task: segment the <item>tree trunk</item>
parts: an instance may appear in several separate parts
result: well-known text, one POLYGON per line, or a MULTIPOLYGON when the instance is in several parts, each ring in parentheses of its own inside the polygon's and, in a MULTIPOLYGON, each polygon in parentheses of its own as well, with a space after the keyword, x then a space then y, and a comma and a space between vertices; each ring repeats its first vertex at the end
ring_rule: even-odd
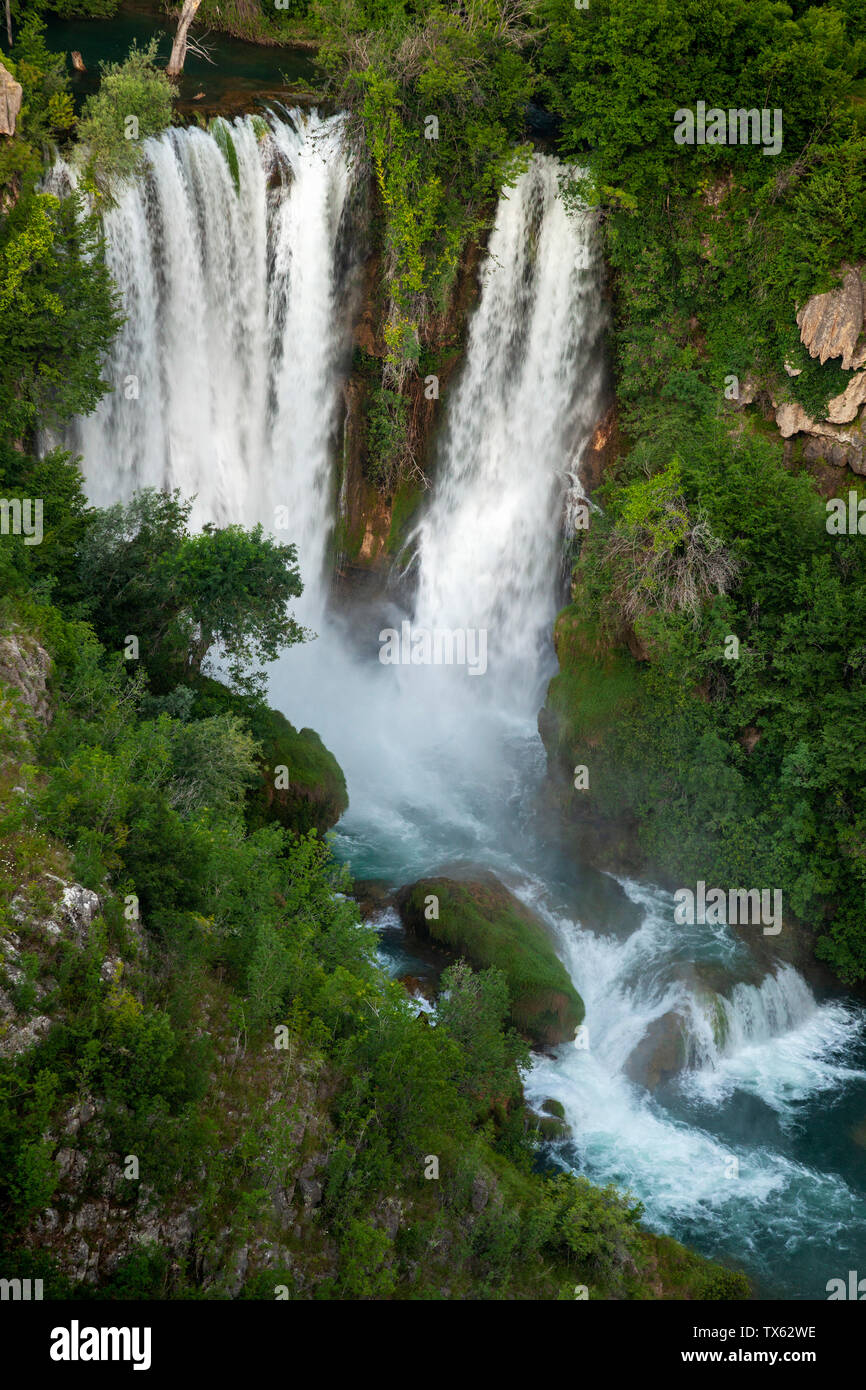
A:
POLYGON ((11 50, 13 40, 12 37, 12 30, 11 13, 10 0, 6 0, 5 6, 8 46, 11 50))
POLYGON ((183 0, 183 6, 166 71, 168 77, 177 77, 182 73, 187 50, 187 35, 191 24, 202 0, 183 0))

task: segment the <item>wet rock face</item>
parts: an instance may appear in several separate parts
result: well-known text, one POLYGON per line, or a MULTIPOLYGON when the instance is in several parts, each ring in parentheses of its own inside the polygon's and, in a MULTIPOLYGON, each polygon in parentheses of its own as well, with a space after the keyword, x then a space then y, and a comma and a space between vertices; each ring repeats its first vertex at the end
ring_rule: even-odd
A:
POLYGON ((866 358, 866 349, 858 350, 858 341, 864 325, 864 287, 859 267, 845 266, 842 284, 839 288, 811 297, 796 316, 801 332, 801 340, 813 358, 818 358, 823 365, 829 358, 842 357, 841 365, 846 371, 861 366, 866 358))
POLYGON ((627 1059, 624 1070, 630 1080, 651 1090, 677 1075, 686 1065, 685 1020, 678 1011, 669 1011, 653 1021, 647 1029, 642 1040, 627 1059))

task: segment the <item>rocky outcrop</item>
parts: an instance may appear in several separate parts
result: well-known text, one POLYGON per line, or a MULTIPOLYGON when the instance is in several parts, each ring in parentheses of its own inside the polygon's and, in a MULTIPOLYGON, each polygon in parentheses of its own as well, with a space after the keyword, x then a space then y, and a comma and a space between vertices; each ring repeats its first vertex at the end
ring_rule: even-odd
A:
POLYGON ((21 84, 16 81, 4 65, 0 62, 0 134, 9 137, 14 136, 16 127, 17 118, 21 108, 23 92, 21 84))
MULTIPOLYGON (((13 1057, 29 1051, 44 1039, 56 1019, 37 1010, 50 993, 51 965, 58 942, 65 939, 81 950, 87 945, 92 925, 103 909, 99 896, 81 885, 70 883, 50 872, 43 872, 40 877, 13 896, 7 909, 13 926, 0 937, 0 1057, 13 1057), (34 958, 40 962, 40 970, 34 979, 31 968, 34 958)), ((107 958, 105 964, 114 970, 118 958, 107 958)))
MULTIPOLYGON (((279 711, 267 710, 266 725, 256 730, 262 741, 262 783, 250 793, 249 801, 252 817, 261 821, 276 820, 288 829, 302 833, 315 829, 322 833, 334 826, 348 807, 348 797, 344 775, 336 759, 315 731, 308 729, 296 730, 279 711)), ((265 715, 259 718, 260 726, 265 722, 265 715)))
POLYGON ((797 402, 786 402, 776 405, 775 412, 776 423, 783 438, 788 440, 799 433, 808 436, 804 450, 806 461, 823 461, 837 467, 848 467, 855 473, 866 476, 866 442, 859 413, 862 402, 866 400, 866 371, 852 379, 845 392, 829 402, 827 419, 813 420, 797 402), (833 423, 837 421, 848 420, 852 423, 833 423))
POLYGON ((51 707, 46 685, 51 663, 48 653, 32 636, 14 629, 0 639, 0 685, 9 687, 17 701, 43 725, 48 725, 51 715, 51 707))
MULTIPOLYGON (((759 382, 750 373, 740 385, 734 408, 739 410, 757 401, 768 418, 773 418, 785 441, 801 436, 802 458, 808 464, 850 469, 855 473, 866 476, 866 439, 863 428, 866 399, 866 294, 862 266, 841 266, 842 285, 832 291, 812 296, 796 315, 802 342, 811 355, 823 364, 838 358, 843 369, 852 373, 843 390, 829 400, 821 416, 814 419, 791 394, 791 388, 784 377, 759 382)), ((788 379, 801 377, 803 371, 787 360, 783 365, 788 379)), ((813 467, 816 478, 820 472, 813 467)))
POLYGON ((509 987, 511 1021, 536 1045, 551 1046, 571 1040, 584 1015, 584 1005, 556 953, 544 924, 490 873, 465 881, 442 877, 425 879, 399 890, 396 901, 407 932, 446 951, 456 959, 462 957, 480 971, 495 966, 503 972, 509 987))
POLYGON ((841 357, 841 365, 846 370, 857 368, 866 363, 866 347, 857 347, 864 323, 864 287, 860 267, 843 265, 841 269, 843 277, 841 286, 825 293, 812 296, 796 315, 801 334, 801 340, 813 358, 818 358, 823 365, 830 358, 841 357))
POLYGON ((589 496, 600 483, 608 467, 619 455, 622 449, 622 441, 619 429, 617 407, 615 401, 606 407, 580 457, 580 479, 585 492, 589 496))
POLYGON ((678 1011, 669 1011, 650 1023, 641 1041, 627 1059, 624 1070, 629 1079, 650 1090, 677 1075, 686 1063, 685 1021, 678 1011))

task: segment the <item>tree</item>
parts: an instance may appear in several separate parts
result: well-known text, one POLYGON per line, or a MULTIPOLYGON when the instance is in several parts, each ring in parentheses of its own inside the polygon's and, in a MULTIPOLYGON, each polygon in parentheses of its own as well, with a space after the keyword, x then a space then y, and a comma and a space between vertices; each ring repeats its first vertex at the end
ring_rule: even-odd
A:
POLYGON ((464 961, 459 961, 444 973, 438 1011, 440 1024, 459 1042, 465 1057, 465 1072, 460 1088, 485 1114, 494 1103, 506 1106, 520 1096, 518 1067, 529 1065, 528 1047, 513 1030, 504 1027, 509 1008, 509 991, 505 975, 495 967, 478 974, 464 961))
POLYGON ((245 674, 250 663, 275 660, 281 649, 306 639, 308 635, 288 612, 287 604, 303 592, 294 546, 273 542, 258 525, 250 531, 236 525, 220 529, 210 525, 194 536, 186 527, 191 505, 178 494, 144 489, 127 504, 118 504, 95 515, 79 565, 80 582, 95 626, 106 645, 121 650, 129 635, 137 636, 141 659, 146 663, 158 691, 168 691, 181 680, 198 677, 211 650, 226 662, 235 687, 252 692, 263 688, 264 676, 245 674))
POLYGON ((131 177, 140 172, 143 160, 142 143, 146 138, 160 134, 171 123, 173 91, 166 74, 156 66, 157 41, 153 39, 141 50, 134 42, 126 59, 120 64, 102 64, 99 91, 87 97, 78 126, 78 140, 87 149, 88 171, 104 192, 113 178, 131 177))
POLYGON ((184 0, 166 72, 169 77, 178 77, 183 70, 188 44, 188 32, 202 0, 184 0))
POLYGON ((78 194, 62 199, 42 193, 23 196, 8 218, 0 248, 0 340, 3 344, 3 364, 0 376, 0 429, 10 438, 22 438, 38 421, 47 425, 93 409, 108 387, 101 377, 101 362, 121 322, 118 297, 104 262, 101 229, 97 216, 85 215, 78 194))

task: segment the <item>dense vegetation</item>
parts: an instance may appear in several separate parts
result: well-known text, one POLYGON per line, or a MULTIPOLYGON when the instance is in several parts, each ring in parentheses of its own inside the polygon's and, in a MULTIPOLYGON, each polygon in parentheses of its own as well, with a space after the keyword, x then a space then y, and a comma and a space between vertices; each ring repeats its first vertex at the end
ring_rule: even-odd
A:
MULTIPOLYGON (((739 410, 730 383, 800 403, 814 419, 851 379, 834 358, 821 365, 801 345, 794 313, 811 294, 832 288, 839 265, 866 257, 866 125, 861 97, 866 48, 854 4, 782 6, 733 0, 718 6, 601 0, 580 16, 566 3, 551 3, 544 49, 549 100, 562 119, 562 148, 587 170, 577 187, 599 205, 616 294, 617 391, 624 445, 596 500, 602 501, 575 571, 574 602, 560 622, 561 673, 550 690, 559 750, 574 762, 591 762, 594 803, 611 816, 635 815, 646 860, 675 880, 774 885, 783 889, 786 911, 815 928, 819 952, 848 983, 866 978, 864 765, 866 553, 859 535, 828 535, 826 508, 796 448, 787 456, 757 406, 739 410), (702 99, 709 105, 782 109, 785 141, 777 158, 753 146, 678 146, 672 139, 674 111, 702 99)), ((847 469, 829 483, 839 497, 862 489, 862 481, 847 469)))
MULTIPOLYGON (((6 502, 44 501, 41 544, 5 526, 0 542, 0 836, 0 993, 0 1241, 4 1273, 44 1276, 49 1296, 172 1297, 407 1297, 575 1297, 575 1284, 594 1296, 742 1297, 746 1281, 640 1229, 640 1206, 613 1190, 538 1171, 534 1128, 523 1108, 519 1074, 527 1047, 509 1025, 509 984, 501 970, 455 965, 446 979, 447 999, 432 1025, 376 963, 374 934, 361 925, 349 882, 319 834, 346 804, 338 767, 309 731, 297 732, 265 704, 258 664, 306 637, 290 614, 301 585, 294 548, 240 527, 188 531, 188 499, 149 491, 103 512, 87 505, 78 461, 63 450, 37 451, 35 426, 92 410, 107 387, 99 368, 121 313, 102 255, 98 219, 78 195, 40 192, 44 143, 70 130, 65 79, 31 17, 9 58, 27 93, 17 136, 1 148, 0 296, 4 353, 0 378, 0 490, 6 502), (82 1210, 98 1214, 98 1243, 115 1256, 97 1280, 74 1287, 61 1231, 82 1210), (275 772, 311 793, 274 803, 275 772)), ((112 177, 136 172, 118 138, 118 107, 97 95, 82 114, 93 163, 83 166, 92 200, 110 196, 112 177)), ((147 53, 104 75, 152 130, 167 118, 163 89, 147 53)), ((434 254, 444 274, 460 238, 439 216, 456 216, 455 190, 423 173, 436 234, 421 243, 419 295, 434 254)), ((381 120, 383 187, 389 187, 402 117, 384 71, 365 110, 381 120)), ((494 195, 505 146, 500 135, 472 174, 480 197, 494 195)), ((502 99, 513 106, 517 67, 508 57, 501 72, 502 99)))
MULTIPOLYGON (((87 1161, 77 1189, 96 1198, 133 1153, 144 1177, 120 1186, 129 1209, 196 1209, 196 1254, 179 1263, 158 1246, 125 1253, 103 1293, 272 1296, 278 1283, 304 1296, 572 1296, 575 1281, 596 1295, 737 1295, 742 1282, 641 1231, 639 1208, 615 1192, 541 1173, 518 1081, 526 1044, 511 1028, 512 983, 501 970, 455 965, 434 1027, 382 973, 345 878, 320 836, 346 805, 340 769, 311 731, 296 731, 265 704, 255 665, 304 637, 288 607, 301 588, 294 549, 238 527, 189 533, 187 498, 151 493, 101 513, 87 506, 77 461, 62 450, 38 453, 34 429, 93 409, 106 388, 99 367, 121 313, 101 255, 97 205, 140 161, 120 119, 135 114, 145 136, 171 119, 171 91, 148 50, 109 70, 76 122, 63 63, 46 49, 37 5, 12 5, 15 45, 4 61, 25 89, 17 137, 0 145, 0 491, 5 499, 44 498, 43 543, 0 537, 3 632, 27 661, 49 653, 51 722, 24 716, 7 688, 2 703, 0 929, 13 946, 0 987, 13 1001, 16 1026, 52 1020, 24 1053, 0 1059, 0 1237, 23 1271, 42 1258, 36 1216, 67 1195, 56 1162, 72 1112, 97 1110, 75 1142, 87 1161), (84 942, 47 940, 42 924, 59 914, 56 879, 98 892, 100 911, 84 942), (76 134, 87 141, 83 196, 47 194, 38 186, 48 146, 76 134), (321 1189, 284 1221, 300 1179, 321 1189), (288 766, 290 794, 275 797, 274 770, 288 766), (238 1247, 253 1251, 244 1275, 232 1274, 238 1247), (207 665, 219 653, 229 685, 207 665)), ((223 8, 233 31, 273 39, 294 23, 313 36, 370 178, 380 262, 381 357, 367 357, 371 477, 392 493, 415 467, 411 396, 438 361, 462 263, 527 156, 525 105, 538 99, 556 114, 569 191, 596 204, 613 284, 620 447, 575 567, 572 602, 557 626, 561 672, 550 689, 551 749, 567 763, 589 762, 593 804, 612 820, 632 816, 647 863, 675 879, 781 886, 787 910, 816 928, 819 953, 850 983, 866 978, 864 740, 866 562, 860 537, 828 535, 824 504, 798 450, 784 450, 760 410, 725 394, 730 379, 819 415, 851 378, 834 359, 820 366, 801 346, 794 313, 808 296, 833 286, 841 263, 866 258, 865 39, 856 31, 857 0, 782 5, 763 0, 605 0, 447 6, 396 0, 311 0, 278 13, 241 1, 223 8), (697 103, 782 110, 784 147, 771 159, 754 146, 676 145, 673 113, 697 103)), ((53 13, 111 14, 112 0, 57 1, 53 13)), ((49 1265, 55 1293, 70 1285, 49 1265)))

